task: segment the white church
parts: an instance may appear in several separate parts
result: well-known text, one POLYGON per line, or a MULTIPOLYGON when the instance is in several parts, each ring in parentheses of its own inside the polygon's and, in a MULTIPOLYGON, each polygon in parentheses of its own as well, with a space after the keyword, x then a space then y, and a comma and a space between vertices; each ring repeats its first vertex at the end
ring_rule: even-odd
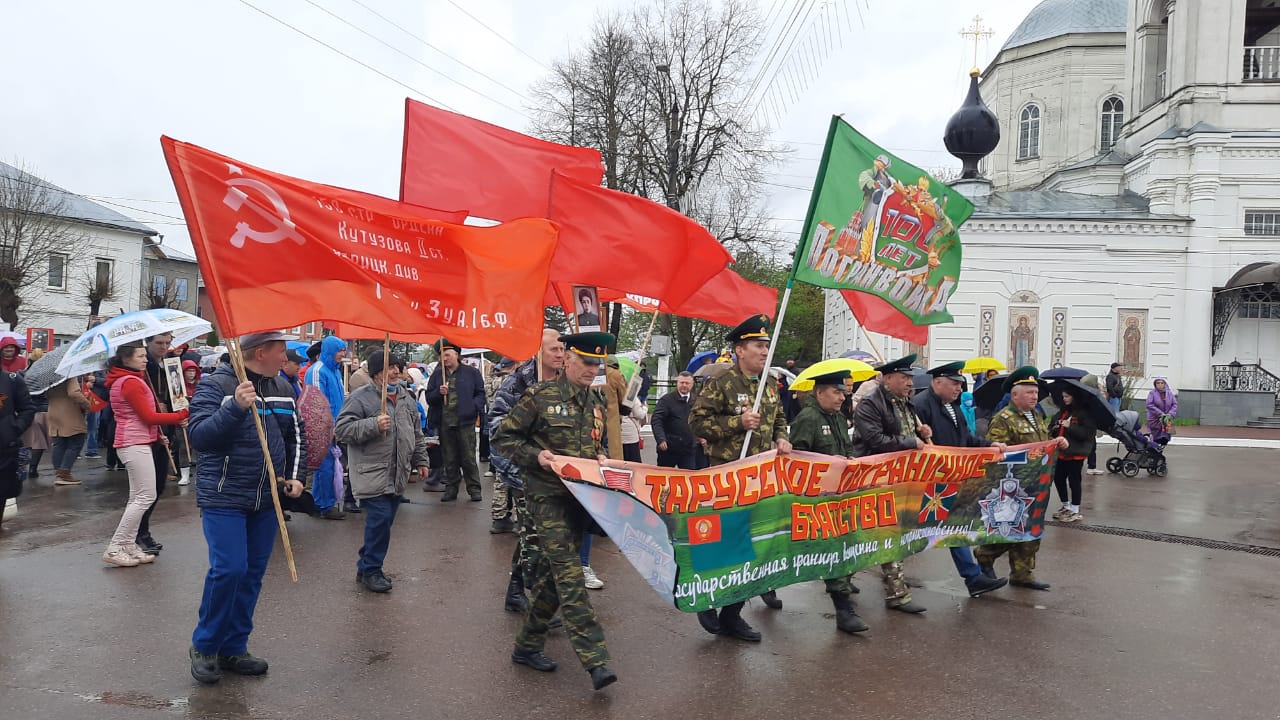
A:
POLYGON ((1275 390, 1280 370, 1280 50, 1280 0, 1046 0, 1034 8, 1001 47, 976 86, 999 126, 999 143, 978 165, 978 177, 952 184, 974 201, 976 212, 962 228, 963 258, 961 285, 948 304, 955 323, 931 326, 928 345, 920 347, 872 334, 868 340, 837 293, 828 291, 825 348, 828 356, 874 343, 886 357, 917 351, 925 365, 992 355, 1009 365, 1074 366, 1101 373, 1118 361, 1144 390, 1160 375, 1185 397, 1188 390, 1275 390))

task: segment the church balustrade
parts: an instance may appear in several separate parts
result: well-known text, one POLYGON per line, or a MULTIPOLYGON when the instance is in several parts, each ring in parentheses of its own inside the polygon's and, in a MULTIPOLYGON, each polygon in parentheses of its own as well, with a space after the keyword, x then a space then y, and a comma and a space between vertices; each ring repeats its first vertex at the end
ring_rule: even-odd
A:
POLYGON ((1280 46, 1251 46, 1244 49, 1243 81, 1280 81, 1280 46))
POLYGON ((1235 362, 1230 364, 1213 366, 1213 388, 1217 390, 1246 391, 1280 393, 1280 378, 1270 372, 1258 364, 1243 364, 1235 362))

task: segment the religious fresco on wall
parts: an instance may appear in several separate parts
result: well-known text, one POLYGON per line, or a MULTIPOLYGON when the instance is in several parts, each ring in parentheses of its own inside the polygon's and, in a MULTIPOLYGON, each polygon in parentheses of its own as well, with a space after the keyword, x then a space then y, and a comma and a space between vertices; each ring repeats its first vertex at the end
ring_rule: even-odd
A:
POLYGON ((1116 362, 1120 362, 1124 366, 1120 372, 1125 376, 1144 377, 1145 372, 1148 325, 1148 309, 1118 309, 1116 362))
POLYGON ((1026 365, 1037 365, 1037 344, 1039 307, 1014 307, 1009 308, 1009 326, 1008 365, 1011 370, 1026 365))

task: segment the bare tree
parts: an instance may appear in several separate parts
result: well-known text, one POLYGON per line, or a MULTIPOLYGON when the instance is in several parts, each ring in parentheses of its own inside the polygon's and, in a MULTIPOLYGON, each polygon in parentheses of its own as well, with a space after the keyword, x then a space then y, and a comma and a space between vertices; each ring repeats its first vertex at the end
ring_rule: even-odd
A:
POLYGON ((11 330, 16 329, 21 319, 35 309, 36 296, 52 279, 65 283, 70 260, 80 255, 88 241, 86 235, 76 230, 75 225, 68 221, 69 212, 64 192, 40 179, 22 165, 16 167, 0 163, 0 319, 8 323, 11 330), (60 254, 57 260, 51 260, 51 254, 60 254), (51 262, 61 263, 51 270, 51 262))
MULTIPOLYGON (((82 294, 89 304, 89 315, 87 327, 92 327, 101 319, 101 307, 103 302, 116 299, 119 295, 115 273, 109 271, 103 272, 96 266, 81 272, 77 283, 82 294)), ((142 307, 156 307, 147 305, 149 299, 144 296, 142 307)))
POLYGON ((181 308, 181 302, 178 298, 178 290, 177 283, 171 282, 160 282, 158 278, 153 276, 150 282, 144 285, 140 306, 144 309, 177 309, 181 308))

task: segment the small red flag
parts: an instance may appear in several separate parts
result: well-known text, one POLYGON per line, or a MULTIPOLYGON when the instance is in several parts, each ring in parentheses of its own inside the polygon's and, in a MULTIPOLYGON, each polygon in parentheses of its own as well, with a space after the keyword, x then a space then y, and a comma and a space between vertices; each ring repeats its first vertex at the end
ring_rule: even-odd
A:
MULTIPOLYGON (((560 226, 559 240, 549 275, 553 283, 592 285, 655 298, 668 303, 681 304, 734 260, 722 244, 702 226, 690 218, 644 197, 608 189, 554 172, 549 217, 560 226)), ((561 304, 553 287, 548 287, 545 300, 548 305, 561 304)))
POLYGON ((597 186, 603 176, 603 159, 596 149, 562 145, 538 139, 501 127, 406 98, 401 187, 401 200, 438 207, 466 207, 472 216, 504 222, 523 217, 546 217, 552 170, 557 170, 581 182, 597 186))
POLYGON ((459 215, 331 186, 322 185, 263 170, 201 148, 165 137, 161 140, 222 335, 230 336, 324 320, 348 323, 375 330, 444 335, 463 345, 486 347, 513 357, 531 356, 539 347, 543 322, 541 300, 556 239, 555 225, 544 219, 524 219, 491 228, 471 227, 442 221, 459 215))
POLYGON ((890 336, 920 345, 927 344, 929 335, 928 325, 914 325, 909 318, 886 301, 874 295, 854 290, 840 290, 841 295, 849 306, 860 325, 868 331, 890 336))

